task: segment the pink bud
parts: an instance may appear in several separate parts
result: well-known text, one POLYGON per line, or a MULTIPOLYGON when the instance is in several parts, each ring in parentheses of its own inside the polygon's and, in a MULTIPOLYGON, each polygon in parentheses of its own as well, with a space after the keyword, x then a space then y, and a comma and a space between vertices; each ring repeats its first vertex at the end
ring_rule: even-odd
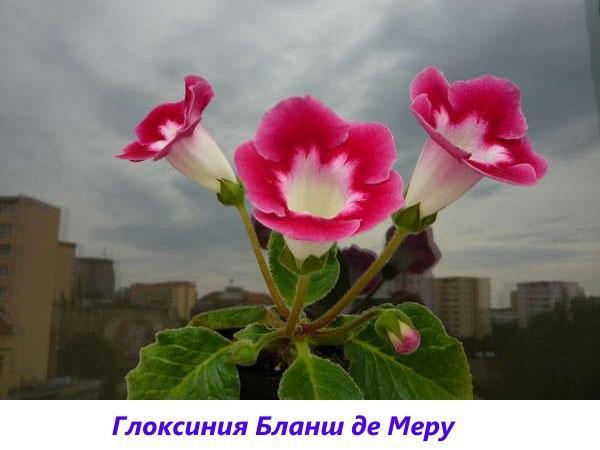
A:
POLYGON ((398 354, 407 355, 416 351, 420 345, 421 337, 419 331, 411 327, 407 324, 403 322, 399 322, 399 335, 388 331, 388 337, 395 350, 398 354))

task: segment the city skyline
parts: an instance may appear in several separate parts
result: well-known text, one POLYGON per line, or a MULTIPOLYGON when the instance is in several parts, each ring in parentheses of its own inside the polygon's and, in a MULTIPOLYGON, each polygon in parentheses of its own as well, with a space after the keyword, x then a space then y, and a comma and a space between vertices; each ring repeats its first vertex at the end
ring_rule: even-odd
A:
MULTIPOLYGON (((229 307, 272 305, 270 296, 233 285, 233 280, 223 289, 199 296, 194 282, 183 280, 153 283, 134 283, 124 289, 116 289, 114 260, 103 257, 82 257, 76 252, 77 244, 60 240, 59 232, 62 213, 59 208, 26 196, 10 197, 0 196, 0 362, 0 398, 111 398, 124 396, 123 376, 137 364, 139 349, 152 342, 158 331, 188 324, 199 325, 203 315, 215 313, 229 307)), ((489 345, 496 338, 522 330, 567 311, 575 315, 583 308, 593 308, 599 298, 585 298, 578 284, 560 281, 519 283, 511 295, 511 309, 495 309, 491 307, 490 278, 462 277, 434 277, 430 268, 421 273, 426 259, 430 265, 436 261, 422 256, 433 244, 429 241, 412 250, 404 249, 397 260, 407 257, 410 263, 388 280, 388 289, 375 290, 352 303, 347 312, 355 314, 383 303, 402 303, 407 301, 426 304, 443 323, 449 334, 472 344, 471 359, 481 365, 479 358, 495 357, 495 350, 481 350, 480 344, 489 345)), ((480 382, 486 379, 479 371, 480 382)), ((339 279, 347 279, 349 272, 339 279)))
MULTIPOLYGON (((130 127, 152 105, 181 95, 181 78, 189 72, 204 75, 215 86, 217 97, 205 115, 207 127, 230 158, 234 147, 251 137, 261 115, 281 97, 311 92, 348 118, 384 122, 393 130, 399 152, 397 167, 407 183, 424 138, 408 110, 408 87, 411 77, 428 64, 438 64, 450 79, 467 78, 488 72, 511 78, 520 85, 535 147, 550 160, 550 173, 537 188, 523 189, 485 181, 439 216, 433 230, 443 255, 435 276, 468 275, 491 278, 496 299, 508 300, 508 283, 549 279, 579 281, 589 295, 600 295, 600 252, 596 180, 600 163, 600 146, 594 74, 590 38, 600 30, 600 16, 583 3, 559 1, 504 2, 501 12, 463 0, 448 5, 378 1, 369 9, 357 2, 304 3, 282 8, 273 3, 266 18, 247 6, 232 7, 226 2, 207 2, 202 9, 183 1, 177 9, 145 4, 140 18, 141 5, 124 11, 113 2, 59 2, 34 8, 3 1, 0 54, 9 64, 0 76, 0 194, 9 195, 23 193, 58 206, 69 216, 60 238, 83 244, 83 256, 103 255, 105 247, 120 266, 119 286, 177 278, 196 279, 200 294, 225 286, 229 278, 251 289, 265 291, 235 211, 221 207, 212 195, 163 164, 123 164, 112 157, 131 139, 130 127), (456 53, 447 54, 447 47, 436 44, 438 39, 456 41, 456 53), (457 29, 448 16, 472 23, 471 29, 457 29), (14 113, 14 105, 28 105, 14 113), (128 25, 136 21, 135 35, 128 25), (518 232, 510 225, 518 221, 518 232)), ((387 224, 355 240, 371 248, 380 249, 387 224)))
MULTIPOLYGON (((76 242, 67 242, 63 238, 58 241, 60 245, 68 245, 73 247, 76 261, 89 261, 110 262, 113 278, 114 293, 123 289, 128 289, 138 284, 161 284, 173 282, 189 282, 184 280, 189 280, 196 286, 198 294, 197 299, 200 300, 203 296, 220 291, 228 286, 238 285, 249 288, 236 282, 234 277, 228 278, 224 285, 202 290, 202 274, 198 274, 194 277, 181 277, 176 274, 170 277, 165 277, 160 274, 155 274, 151 281, 143 280, 131 280, 125 283, 119 281, 120 277, 120 262, 111 257, 106 248, 101 255, 89 254, 82 251, 86 243, 76 242)), ((494 301, 493 296, 490 297, 492 308, 510 307, 510 295, 517 288, 519 284, 552 282, 581 284, 578 280, 554 279, 528 279, 505 284, 503 288, 509 297, 509 302, 498 304, 494 301)), ((412 277, 423 277, 440 280, 446 278, 484 278, 489 279, 493 287, 493 277, 478 277, 467 273, 439 275, 434 274, 435 269, 430 269, 426 274, 412 274, 412 277)), ((37 198, 20 194, 16 196, 8 196, 0 195, 0 200, 3 198, 12 200, 21 199, 45 204, 50 207, 56 208, 61 211, 61 217, 65 216, 65 210, 37 198)), ((397 278, 402 283, 407 283, 402 277, 407 275, 400 274, 389 282, 393 282, 397 278)), ((385 297, 389 296, 389 288, 377 291, 385 297)), ((257 291, 266 294, 266 286, 258 286, 257 291)), ((63 228, 63 218, 58 227, 63 228)), ((112 299, 112 294, 103 296, 112 299)))

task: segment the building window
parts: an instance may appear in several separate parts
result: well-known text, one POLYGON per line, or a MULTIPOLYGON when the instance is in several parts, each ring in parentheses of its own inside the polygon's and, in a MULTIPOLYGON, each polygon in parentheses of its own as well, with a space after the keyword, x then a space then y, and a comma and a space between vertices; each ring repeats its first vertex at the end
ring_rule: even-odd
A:
POLYGON ((15 203, 0 203, 0 214, 13 214, 15 211, 15 203))
POLYGON ((5 255, 10 255, 11 251, 11 247, 10 244, 0 244, 0 256, 5 255))
POLYGON ((9 271, 9 269, 7 265, 0 265, 0 278, 4 278, 8 277, 9 271))
POLYGON ((5 300, 7 295, 7 287, 5 286, 0 286, 0 300, 5 300))
POLYGON ((9 223, 2 223, 4 224, 0 224, 0 237, 11 236, 13 232, 13 225, 9 223))

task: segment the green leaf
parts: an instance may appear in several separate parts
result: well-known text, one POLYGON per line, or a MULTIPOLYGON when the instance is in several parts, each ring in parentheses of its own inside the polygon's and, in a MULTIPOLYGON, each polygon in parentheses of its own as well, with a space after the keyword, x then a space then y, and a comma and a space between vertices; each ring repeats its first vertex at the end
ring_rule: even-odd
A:
POLYGON ((297 344, 298 354, 296 358, 283 375, 279 386, 278 395, 281 400, 330 400, 363 399, 363 394, 351 377, 338 365, 328 360, 312 354, 306 342, 297 344))
POLYGON ((468 362, 461 343, 457 340, 447 335, 441 322, 426 308, 417 304, 405 303, 398 306, 398 309, 408 315, 421 334, 421 344, 418 350, 410 355, 397 355, 388 341, 382 339, 376 332, 372 323, 361 332, 350 339, 345 346, 345 354, 350 363, 350 374, 363 391, 367 399, 472 399, 472 383, 468 362))
POLYGON ((190 325, 195 326, 202 326, 213 330, 243 328, 251 323, 258 322, 266 322, 270 313, 266 306, 259 305, 257 306, 246 306, 232 307, 216 310, 209 311, 198 314, 191 319, 190 325))
POLYGON ((127 375, 128 399, 239 399, 240 383, 236 366, 228 362, 230 342, 214 331, 201 327, 186 327, 184 328, 162 331, 157 334, 155 343, 141 349, 139 365, 127 375))
MULTIPOLYGON (((288 305, 292 305, 298 280, 298 276, 283 265, 279 259, 279 255, 285 250, 285 242, 283 236, 272 231, 268 247, 269 264, 271 272, 281 294, 288 305)), ((304 304, 308 305, 313 303, 324 297, 335 285, 339 275, 340 269, 338 260, 335 251, 330 251, 327 256, 324 266, 321 270, 310 275, 310 283, 304 304)))
POLYGON ((259 341, 262 337, 272 331, 272 329, 262 324, 256 323, 252 323, 234 334, 234 338, 240 340, 246 339, 255 342, 259 341))

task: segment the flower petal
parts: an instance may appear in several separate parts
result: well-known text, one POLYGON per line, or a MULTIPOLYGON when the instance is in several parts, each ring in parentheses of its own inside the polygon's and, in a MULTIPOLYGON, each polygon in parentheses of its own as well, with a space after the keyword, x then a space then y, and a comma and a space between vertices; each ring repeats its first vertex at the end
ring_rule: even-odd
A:
POLYGON ((156 155, 156 151, 152 150, 136 141, 129 144, 123 149, 122 153, 116 156, 117 158, 124 159, 134 162, 140 162, 146 160, 151 159, 156 155))
POLYGON ((481 179, 483 175, 452 156, 433 139, 428 139, 425 143, 412 175, 406 198, 406 207, 420 203, 420 213, 423 218, 435 213, 457 199, 481 179))
POLYGON ((494 179, 516 185, 532 185, 537 183, 546 173, 548 166, 547 161, 535 152, 528 138, 524 138, 517 140, 497 140, 495 146, 505 150, 505 153, 511 157, 511 163, 501 163, 496 164, 483 162, 473 159, 464 160, 464 163, 482 174, 494 179))
POLYGON ((193 75, 189 75, 185 77, 185 85, 186 87, 184 103, 185 107, 185 119, 184 128, 193 125, 200 120, 203 111, 211 101, 215 94, 213 88, 204 78, 193 75))
POLYGON ((435 129, 435 119, 432 110, 432 105, 426 94, 419 94, 413 101, 411 105, 411 110, 420 124, 432 139, 433 139, 452 156, 458 159, 464 159, 469 157, 470 153, 462 149, 451 142, 441 133, 435 129))
POLYGON ((333 159, 337 157, 341 154, 345 154, 347 160, 355 164, 355 168, 356 176, 366 183, 378 183, 384 181, 389 177, 390 171, 396 159, 396 148, 393 136, 389 128, 382 124, 376 123, 361 123, 352 125, 349 134, 348 139, 340 146, 333 151, 324 153, 325 158, 333 159))
POLYGON ((297 149, 307 149, 314 147, 324 150, 340 145, 347 139, 350 127, 348 123, 318 101, 310 96, 304 97, 292 97, 279 103, 264 115, 256 134, 255 145, 259 153, 266 159, 278 161, 293 153, 297 149))
POLYGON ((236 182, 235 175, 229 163, 220 149, 212 138, 198 122, 191 135, 182 137, 172 142, 171 149, 166 158, 170 162, 172 166, 185 175, 199 184, 215 192, 220 192, 220 180, 224 179, 236 182))
POLYGON ((469 116, 475 116, 478 120, 487 124, 488 134, 497 138, 510 139, 518 139, 525 136, 528 128, 526 120, 521 110, 520 89, 509 80, 489 75, 484 76, 466 81, 456 81, 449 86, 448 97, 452 107, 451 119, 455 122, 460 122, 469 116))
POLYGON ((165 135, 161 131, 169 122, 180 127, 184 122, 184 102, 180 101, 175 103, 167 103, 159 105, 152 109, 142 121, 135 127, 135 133, 140 143, 146 145, 150 145, 154 143, 165 139, 165 135))
POLYGON ((272 230, 264 225, 260 222, 252 215, 251 220, 260 245, 263 250, 267 250, 269 241, 271 234, 272 230))
POLYGON ((388 179, 380 183, 374 184, 365 184, 361 186, 359 190, 363 195, 362 199, 356 202, 354 208, 350 211, 344 211, 335 219, 340 219, 347 220, 356 219, 360 220, 360 225, 354 234, 364 232, 369 230, 382 221, 390 217, 393 212, 404 206, 404 200, 402 192, 402 177, 395 171, 391 171, 388 179))
MULTIPOLYGON (((411 83, 410 90, 410 97, 413 101, 418 97, 423 95, 429 100, 431 107, 435 111, 442 109, 448 110, 450 106, 448 102, 448 92, 449 84, 441 71, 437 68, 433 66, 429 66, 416 75, 411 83)), ((424 118, 434 127, 433 117, 425 116, 424 118)))
POLYGON ((302 262, 312 255, 319 258, 325 254, 331 247, 334 243, 334 241, 320 241, 298 240, 285 236, 284 237, 287 246, 298 262, 302 262))
POLYGON ((360 220, 356 219, 341 220, 337 219, 333 220, 290 211, 283 217, 270 213, 266 213, 258 209, 254 209, 253 213, 257 219, 266 226, 280 232, 287 237, 298 240, 321 241, 335 241, 352 235, 360 228, 360 220))
POLYGON ((255 208, 266 214, 273 214, 277 216, 283 216, 287 209, 285 199, 281 190, 277 169, 273 162, 265 159, 258 152, 251 140, 237 147, 234 157, 239 176, 245 186, 249 200, 255 208))

